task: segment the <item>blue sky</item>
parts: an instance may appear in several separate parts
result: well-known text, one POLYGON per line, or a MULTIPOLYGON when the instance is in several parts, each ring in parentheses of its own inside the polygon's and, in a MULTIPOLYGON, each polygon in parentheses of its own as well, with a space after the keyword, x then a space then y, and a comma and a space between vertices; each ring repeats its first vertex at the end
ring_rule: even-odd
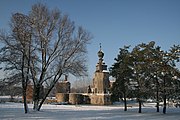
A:
POLYGON ((175 44, 180 44, 180 0, 0 0, 0 27, 8 30, 8 26, 10 19, 11 13, 21 12, 27 14, 30 10, 32 5, 38 2, 44 3, 50 8, 58 8, 64 13, 68 14, 71 20, 75 21, 76 25, 82 26, 90 32, 94 37, 90 45, 88 45, 88 65, 90 77, 92 77, 95 70, 95 66, 98 60, 97 53, 99 49, 99 43, 102 43, 102 48, 105 54, 104 60, 106 64, 110 67, 114 62, 114 58, 117 56, 119 49, 125 45, 130 45, 133 47, 138 44, 143 42, 146 43, 151 41, 155 41, 157 45, 161 46, 163 50, 167 50, 175 44))

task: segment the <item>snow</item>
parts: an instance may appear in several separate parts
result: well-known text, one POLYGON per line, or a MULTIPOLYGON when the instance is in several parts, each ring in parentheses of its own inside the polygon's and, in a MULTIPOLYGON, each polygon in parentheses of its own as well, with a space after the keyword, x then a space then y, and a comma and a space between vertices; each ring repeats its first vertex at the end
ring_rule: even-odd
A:
POLYGON ((31 104, 28 105, 30 109, 30 111, 28 114, 24 114, 23 104, 21 103, 14 103, 8 102, 6 103, 0 103, 0 120, 22 120, 26 119, 27 120, 98 120, 96 119, 103 120, 149 120, 155 119, 162 120, 179 120, 180 118, 180 108, 171 107, 167 108, 167 114, 163 114, 162 111, 162 107, 160 108, 160 112, 158 113, 156 112, 156 108, 153 106, 156 104, 145 104, 145 108, 144 106, 141 113, 137 113, 138 109, 138 107, 136 107, 128 108, 128 111, 126 112, 123 111, 123 107, 120 105, 103 106, 83 105, 56 105, 44 104, 41 110, 42 111, 36 112, 32 110, 33 105, 31 104))

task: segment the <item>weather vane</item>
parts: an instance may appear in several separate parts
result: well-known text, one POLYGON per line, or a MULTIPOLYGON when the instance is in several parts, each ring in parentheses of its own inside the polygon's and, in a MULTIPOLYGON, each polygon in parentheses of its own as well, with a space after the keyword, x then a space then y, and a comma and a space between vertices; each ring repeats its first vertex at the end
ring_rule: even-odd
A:
POLYGON ((101 43, 99 43, 100 47, 100 51, 101 49, 101 43))

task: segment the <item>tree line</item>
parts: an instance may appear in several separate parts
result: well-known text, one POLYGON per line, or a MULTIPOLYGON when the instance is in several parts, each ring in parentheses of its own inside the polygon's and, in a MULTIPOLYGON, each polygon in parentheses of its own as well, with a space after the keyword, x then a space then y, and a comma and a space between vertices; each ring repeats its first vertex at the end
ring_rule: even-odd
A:
POLYGON ((141 113, 142 111, 142 102, 146 99, 150 98, 156 101, 157 112, 159 112, 159 102, 163 100, 163 112, 165 115, 166 111, 167 99, 177 100, 180 99, 180 72, 177 66, 177 62, 179 62, 180 54, 180 45, 175 45, 171 47, 169 51, 163 51, 160 46, 156 46, 154 41, 150 41, 152 42, 139 44, 133 48, 129 46, 125 46, 119 49, 119 53, 115 59, 115 63, 110 68, 110 74, 116 79, 111 90, 112 94, 112 100, 117 101, 121 98, 124 102, 124 110, 127 111, 127 98, 136 98, 138 102, 139 106, 138 112, 141 113))

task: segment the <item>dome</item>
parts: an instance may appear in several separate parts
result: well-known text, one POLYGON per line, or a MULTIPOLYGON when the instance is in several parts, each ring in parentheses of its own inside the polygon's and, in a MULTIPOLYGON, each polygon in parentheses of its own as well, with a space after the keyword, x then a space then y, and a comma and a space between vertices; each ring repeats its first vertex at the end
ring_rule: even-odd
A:
POLYGON ((104 54, 101 49, 98 53, 98 57, 101 58, 105 57, 104 56, 104 54))

